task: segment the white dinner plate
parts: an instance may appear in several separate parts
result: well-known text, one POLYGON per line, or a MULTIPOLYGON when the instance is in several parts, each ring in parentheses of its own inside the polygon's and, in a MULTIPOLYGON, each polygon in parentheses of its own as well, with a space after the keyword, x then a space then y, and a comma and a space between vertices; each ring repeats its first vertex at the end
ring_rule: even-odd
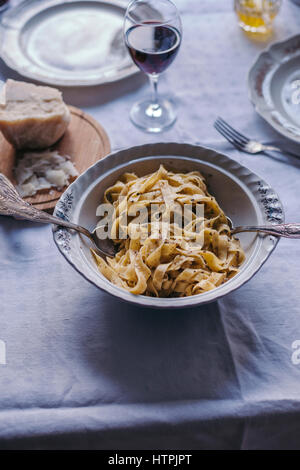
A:
POLYGON ((250 70, 248 78, 248 83, 251 100, 257 112, 276 130, 284 136, 296 142, 300 143, 300 35, 296 35, 284 41, 272 44, 269 48, 261 53, 250 70))
MULTIPOLYGON (((96 216, 96 210, 103 198, 104 191, 118 180, 123 173, 134 171, 139 177, 157 170, 160 164, 164 164, 166 168, 175 172, 200 171, 205 176, 210 193, 214 195, 224 211, 232 220, 235 226, 282 223, 284 219, 283 209, 277 194, 265 181, 237 162, 218 152, 199 146, 175 143, 158 143, 133 147, 110 154, 91 167, 69 186, 55 207, 55 215, 93 230, 100 218, 96 216)), ((201 294, 183 298, 154 298, 141 295, 134 295, 112 284, 100 273, 90 252, 90 242, 76 232, 60 227, 54 226, 53 231, 54 239, 58 248, 68 262, 86 279, 101 289, 121 299, 138 305, 156 308, 176 308, 191 307, 214 301, 243 285, 258 271, 276 246, 278 238, 267 235, 258 235, 254 233, 243 233, 238 235, 246 255, 246 259, 237 275, 217 288, 201 294)))
POLYGON ((86 86, 112 82, 129 76, 139 71, 133 63, 124 44, 122 28, 126 9, 123 2, 118 0, 68 0, 63 2, 59 0, 29 0, 3 14, 0 23, 0 55, 7 65, 26 77, 50 84, 64 86, 86 86))

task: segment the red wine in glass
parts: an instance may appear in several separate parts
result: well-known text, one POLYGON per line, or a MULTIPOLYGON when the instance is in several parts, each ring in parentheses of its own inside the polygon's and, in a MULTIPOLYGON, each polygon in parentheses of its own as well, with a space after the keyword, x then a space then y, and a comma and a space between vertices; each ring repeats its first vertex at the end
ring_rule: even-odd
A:
POLYGON ((177 115, 173 100, 158 96, 158 81, 160 76, 174 60, 178 52, 182 38, 182 26, 179 12, 172 0, 131 0, 125 13, 123 30, 125 43, 133 61, 148 77, 151 88, 151 96, 135 103, 131 109, 130 114, 131 121, 139 128, 147 132, 161 132, 171 127, 176 120, 177 115))
POLYGON ((179 49, 181 38, 179 31, 174 27, 167 25, 160 25, 159 23, 145 22, 129 28, 126 34, 126 44, 133 60, 140 69, 147 74, 160 74, 171 64, 176 56, 179 49))

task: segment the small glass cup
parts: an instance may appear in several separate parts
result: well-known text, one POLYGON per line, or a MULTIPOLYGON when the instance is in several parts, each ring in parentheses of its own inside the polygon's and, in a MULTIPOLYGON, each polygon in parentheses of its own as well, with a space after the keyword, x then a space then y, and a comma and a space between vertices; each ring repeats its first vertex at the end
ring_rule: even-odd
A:
POLYGON ((242 29, 248 33, 269 34, 272 32, 272 27, 273 21, 277 14, 281 6, 282 0, 234 0, 234 7, 239 20, 239 24, 242 29))

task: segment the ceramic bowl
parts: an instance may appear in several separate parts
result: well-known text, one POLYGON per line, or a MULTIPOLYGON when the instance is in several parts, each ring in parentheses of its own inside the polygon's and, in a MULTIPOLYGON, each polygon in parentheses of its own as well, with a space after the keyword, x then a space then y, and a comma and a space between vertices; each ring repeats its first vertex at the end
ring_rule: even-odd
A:
MULTIPOLYGON (((98 162, 79 177, 63 194, 55 209, 55 215, 92 229, 97 225, 96 208, 102 201, 105 189, 110 186, 125 172, 134 172, 140 176, 156 171, 161 163, 169 170, 182 172, 197 170, 205 175, 209 190, 216 198, 220 205, 235 225, 245 225, 281 223, 284 219, 282 206, 276 193, 266 182, 246 168, 228 157, 213 150, 198 146, 175 143, 157 143, 126 149, 111 154, 98 162)), ((214 301, 240 287, 254 275, 266 260, 276 246, 278 240, 272 236, 249 233, 240 234, 239 237, 247 258, 237 275, 226 283, 211 291, 198 295, 182 298, 154 298, 141 295, 136 296, 112 284, 99 272, 89 249, 89 241, 75 232, 55 226, 52 231, 56 245, 65 258, 83 277, 99 288, 120 299, 139 305, 156 308, 177 308, 190 307, 214 301)))

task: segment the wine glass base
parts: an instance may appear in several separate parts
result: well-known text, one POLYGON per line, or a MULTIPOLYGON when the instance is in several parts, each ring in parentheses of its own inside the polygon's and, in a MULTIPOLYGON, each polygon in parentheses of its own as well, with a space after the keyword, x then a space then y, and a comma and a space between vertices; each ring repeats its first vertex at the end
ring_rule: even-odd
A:
POLYGON ((132 108, 130 114, 130 118, 134 125, 143 130, 150 133, 158 133, 163 131, 171 127, 175 123, 177 116, 173 106, 168 100, 158 100, 157 104, 154 105, 150 99, 148 100, 142 101, 135 104, 132 108))

